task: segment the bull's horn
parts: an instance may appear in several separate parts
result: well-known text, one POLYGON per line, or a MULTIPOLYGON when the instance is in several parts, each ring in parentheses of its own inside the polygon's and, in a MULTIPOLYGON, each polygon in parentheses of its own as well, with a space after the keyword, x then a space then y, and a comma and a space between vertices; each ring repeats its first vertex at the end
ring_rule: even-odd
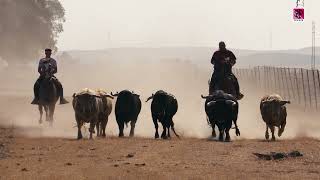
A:
POLYGON ((216 104, 216 101, 211 101, 206 104, 206 105, 210 107, 211 106, 216 104))
POLYGON ((153 95, 149 97, 146 101, 147 102, 151 99, 153 99, 154 94, 151 94, 153 95))
POLYGON ((286 104, 290 104, 291 102, 290 101, 286 101, 284 100, 285 101, 280 101, 280 105, 282 106, 286 104))
POLYGON ((231 100, 226 100, 226 103, 231 105, 234 106, 237 104, 235 101, 231 100))
POLYGON ((207 96, 201 95, 201 98, 206 99, 210 96, 207 96))
POLYGON ((118 96, 119 94, 118 93, 114 94, 111 92, 111 96, 118 96))
POLYGON ((106 94, 108 95, 103 95, 103 97, 108 97, 112 99, 113 99, 115 98, 111 95, 106 94))
POLYGON ((76 97, 76 93, 73 93, 72 97, 75 98, 76 97))

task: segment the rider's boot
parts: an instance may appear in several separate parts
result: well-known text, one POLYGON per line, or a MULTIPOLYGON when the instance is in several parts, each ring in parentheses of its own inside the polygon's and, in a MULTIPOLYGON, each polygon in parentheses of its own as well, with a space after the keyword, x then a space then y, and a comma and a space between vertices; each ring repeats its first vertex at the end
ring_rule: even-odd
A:
POLYGON ((64 98, 63 93, 63 89, 61 84, 60 95, 60 104, 65 104, 70 103, 64 98))
POLYGON ((31 104, 38 105, 39 103, 39 82, 36 82, 34 86, 34 98, 32 102, 31 103, 31 104))

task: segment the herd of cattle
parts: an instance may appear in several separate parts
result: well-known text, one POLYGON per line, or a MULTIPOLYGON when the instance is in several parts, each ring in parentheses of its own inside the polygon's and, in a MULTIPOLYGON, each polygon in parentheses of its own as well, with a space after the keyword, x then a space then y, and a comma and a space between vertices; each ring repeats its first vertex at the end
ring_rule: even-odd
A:
MULTIPOLYGON (((96 129, 97 133, 97 136, 106 136, 105 132, 108 120, 108 118, 112 111, 112 102, 115 97, 117 98, 115 105, 115 115, 119 130, 119 137, 124 137, 124 126, 130 122, 131 127, 130 136, 134 136, 134 130, 142 104, 139 95, 131 91, 125 90, 115 94, 109 94, 102 90, 95 91, 90 89, 84 89, 77 93, 73 94, 73 100, 72 104, 74 109, 78 130, 78 139, 82 138, 81 129, 84 123, 90 123, 90 127, 89 130, 91 139, 96 129)), ((237 125, 238 111, 239 105, 236 99, 231 95, 227 94, 222 91, 218 91, 208 96, 201 96, 205 101, 205 111, 207 115, 207 119, 212 128, 212 137, 216 137, 215 126, 217 126, 219 130, 219 141, 230 141, 229 131, 232 127, 232 123, 234 124, 236 131, 236 135, 240 137, 240 131, 237 125)), ((146 102, 152 99, 151 106, 151 112, 152 118, 155 128, 155 138, 159 138, 158 127, 158 122, 162 123, 163 129, 161 138, 165 139, 170 138, 170 128, 179 139, 179 137, 174 128, 173 118, 178 109, 178 101, 174 96, 162 90, 161 89, 147 99, 146 102)), ((270 129, 272 133, 272 140, 276 140, 274 135, 275 127, 279 128, 278 136, 280 137, 284 130, 286 123, 286 118, 287 114, 285 104, 290 103, 289 101, 285 101, 278 95, 269 95, 262 98, 260 104, 260 109, 263 121, 266 123, 266 129, 265 138, 269 140, 269 134, 268 129, 270 129)))

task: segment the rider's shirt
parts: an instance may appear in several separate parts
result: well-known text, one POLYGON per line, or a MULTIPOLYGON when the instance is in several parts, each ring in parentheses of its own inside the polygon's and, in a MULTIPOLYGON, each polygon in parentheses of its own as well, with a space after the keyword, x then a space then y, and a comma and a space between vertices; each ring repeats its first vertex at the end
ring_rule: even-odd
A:
POLYGON ((224 70, 228 72, 229 73, 231 73, 231 69, 232 67, 236 62, 236 58, 234 54, 230 51, 229 50, 221 51, 219 50, 215 52, 212 57, 211 62, 214 66, 214 71, 216 72, 220 72, 224 70), (226 61, 229 61, 229 63, 226 63, 226 61))
POLYGON ((40 74, 49 73, 53 75, 54 74, 57 72, 57 64, 55 59, 51 58, 41 58, 39 62, 38 71, 40 74))

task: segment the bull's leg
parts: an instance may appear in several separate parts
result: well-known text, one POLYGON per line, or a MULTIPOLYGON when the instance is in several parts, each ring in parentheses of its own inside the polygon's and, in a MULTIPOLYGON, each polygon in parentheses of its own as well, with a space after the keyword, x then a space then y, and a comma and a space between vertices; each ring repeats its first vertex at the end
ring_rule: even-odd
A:
POLYGON ((134 136, 135 125, 137 120, 132 120, 131 123, 131 127, 129 136, 132 137, 134 136))
POLYGON ((152 117, 156 132, 155 133, 155 139, 159 138, 158 128, 158 124, 157 117, 156 115, 152 114, 152 117))
POLYGON ((271 129, 272 137, 272 139, 270 140, 275 141, 275 134, 274 136, 275 127, 273 126, 268 127, 271 129))
POLYGON ((226 135, 225 140, 226 142, 230 142, 231 140, 229 132, 230 129, 226 129, 225 132, 226 135))
POLYGON ((266 123, 266 129, 265 136, 266 140, 269 140, 269 136, 268 125, 266 123))
POLYGON ((278 137, 280 137, 284 131, 286 124, 286 119, 281 125, 281 127, 278 132, 278 137))
POLYGON ((107 116, 105 121, 102 122, 102 132, 101 132, 103 137, 106 137, 106 132, 105 132, 108 120, 108 116, 107 116))
POLYGON ((224 131, 223 130, 219 130, 219 141, 223 141, 223 139, 224 131))
POLYGON ((123 131, 124 129, 124 121, 121 121, 120 117, 118 115, 116 118, 119 129, 119 137, 123 137, 124 135, 123 131))
POLYGON ((43 108, 42 105, 38 105, 38 107, 40 114, 39 124, 42 124, 43 108))
POLYGON ((212 137, 215 138, 216 136, 215 127, 215 123, 213 123, 212 126, 212 137))
POLYGON ((168 138, 171 138, 170 131, 170 125, 168 128, 168 136, 167 134, 168 138))
POLYGON ((81 131, 82 124, 80 119, 76 114, 75 117, 77 122, 78 130, 78 134, 77 138, 78 140, 83 138, 81 131))
POLYGON ((163 139, 167 139, 166 131, 167 129, 165 125, 165 124, 162 123, 163 129, 163 133, 162 131, 161 138, 163 139))
POLYGON ((98 121, 96 125, 97 135, 98 138, 100 135, 100 125, 101 121, 98 121))
POLYGON ((90 133, 90 139, 94 139, 93 138, 94 129, 97 123, 96 124, 96 120, 91 120, 90 125, 89 131, 90 133))

